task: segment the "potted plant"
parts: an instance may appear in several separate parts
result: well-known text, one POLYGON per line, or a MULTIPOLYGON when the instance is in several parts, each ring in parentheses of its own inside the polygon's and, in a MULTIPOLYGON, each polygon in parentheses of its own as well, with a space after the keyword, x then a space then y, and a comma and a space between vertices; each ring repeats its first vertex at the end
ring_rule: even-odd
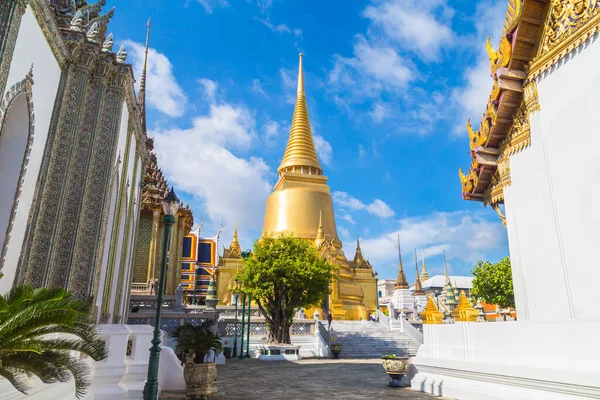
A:
POLYGON ((385 371, 390 377, 392 380, 387 386, 397 388, 404 386, 402 382, 403 377, 407 374, 410 364, 410 358, 406 357, 398 357, 394 354, 389 355, 382 355, 383 363, 383 367, 385 371))
POLYGON ((209 320, 197 326, 187 324, 177 327, 172 336, 177 341, 176 351, 181 354, 185 355, 184 374, 184 379, 186 383, 186 395, 191 399, 206 397, 217 391, 214 383, 216 380, 216 364, 210 353, 213 352, 215 356, 222 351, 222 345, 219 337, 215 332, 213 328, 215 320, 209 320), (211 357, 214 362, 209 362, 211 357))
POLYGON ((337 342, 335 338, 332 333, 330 337, 329 348, 332 353, 334 359, 338 359, 343 347, 341 343, 337 342))

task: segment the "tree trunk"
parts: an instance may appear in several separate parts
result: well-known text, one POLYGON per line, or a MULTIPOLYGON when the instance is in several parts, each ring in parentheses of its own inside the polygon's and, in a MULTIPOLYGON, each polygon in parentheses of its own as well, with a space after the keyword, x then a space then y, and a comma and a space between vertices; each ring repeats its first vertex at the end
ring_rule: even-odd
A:
POLYGON ((291 344, 290 331, 290 327, 283 321, 277 321, 275 318, 269 326, 268 342, 275 344, 291 344))

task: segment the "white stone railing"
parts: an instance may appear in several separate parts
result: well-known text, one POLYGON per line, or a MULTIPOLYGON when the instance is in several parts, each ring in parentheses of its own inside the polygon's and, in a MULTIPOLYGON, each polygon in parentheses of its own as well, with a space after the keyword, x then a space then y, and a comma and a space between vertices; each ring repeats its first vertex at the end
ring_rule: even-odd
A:
POLYGON ((400 327, 400 332, 404 333, 412 340, 418 344, 423 344, 423 334, 415 327, 401 315, 396 321, 400 327))
MULTIPOLYGON (((380 310, 378 308, 377 312, 377 316, 380 324, 384 325, 386 327, 391 330, 392 328, 391 322, 391 318, 386 315, 380 310)), ((389 306, 388 309, 390 309, 389 306)))
POLYGON ((315 334, 317 350, 318 357, 330 357, 329 351, 329 347, 330 335, 323 323, 319 320, 315 319, 315 334))

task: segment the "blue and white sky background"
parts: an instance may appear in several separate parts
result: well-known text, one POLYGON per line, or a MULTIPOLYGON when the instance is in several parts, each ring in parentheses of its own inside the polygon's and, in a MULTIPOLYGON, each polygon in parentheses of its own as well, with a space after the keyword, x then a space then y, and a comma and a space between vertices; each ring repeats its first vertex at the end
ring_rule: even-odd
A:
POLYGON ((508 254, 506 231, 493 210, 461 199, 458 167, 468 168, 470 161, 465 120, 480 120, 492 85, 484 42, 488 36, 497 44, 506 9, 507 0, 328 0, 133 0, 123 1, 109 0, 106 8, 116 5, 116 13, 109 26, 117 44, 125 44, 138 79, 141 74, 147 18, 152 17, 147 94, 149 136, 154 137, 159 163, 181 199, 192 207, 197 225, 204 218, 203 236, 214 236, 222 223, 221 245, 230 243, 235 221, 239 221, 240 242, 245 250, 260 236, 266 199, 277 179, 277 169, 285 148, 294 105, 299 51, 304 53, 305 88, 317 152, 332 190, 338 231, 348 258, 353 258, 358 234, 363 252, 383 279, 397 277, 396 234, 401 234, 403 258, 409 281, 414 281, 414 248, 423 249, 430 275, 443 273, 442 250, 446 251, 451 274, 467 275, 478 259, 495 261, 508 254))

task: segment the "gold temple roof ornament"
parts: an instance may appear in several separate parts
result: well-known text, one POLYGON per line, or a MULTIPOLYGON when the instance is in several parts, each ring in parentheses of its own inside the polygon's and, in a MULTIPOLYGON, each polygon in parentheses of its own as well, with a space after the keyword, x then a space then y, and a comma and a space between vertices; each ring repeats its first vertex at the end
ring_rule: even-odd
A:
POLYGON ((302 62, 302 53, 300 53, 297 95, 289 137, 284 156, 278 170, 280 176, 283 171, 287 171, 308 174, 322 175, 322 168, 319 162, 314 144, 308 112, 304 87, 303 69, 302 62))
POLYGON ((232 239, 230 246, 227 248, 224 247, 223 252, 223 258, 242 258, 242 251, 241 247, 239 243, 238 232, 238 223, 236 222, 232 239))
POLYGON ((568 1, 554 0, 548 8, 547 1, 537 0, 510 0, 508 6, 498 50, 494 49, 488 37, 486 44, 493 84, 479 129, 475 131, 468 120, 467 126, 472 162, 468 172, 459 171, 463 199, 481 201, 485 205, 490 204, 494 207, 504 201, 503 188, 511 184, 509 156, 530 146, 529 131, 529 122, 516 117, 529 114, 539 108, 535 81, 531 81, 529 64, 538 56, 540 50, 539 39, 545 29, 544 23, 549 9, 557 10, 562 5, 574 3, 568 1), (501 177, 495 173, 501 169, 501 177), (523 113, 518 109, 527 109, 523 113), (526 101, 526 96, 532 100, 526 101))

